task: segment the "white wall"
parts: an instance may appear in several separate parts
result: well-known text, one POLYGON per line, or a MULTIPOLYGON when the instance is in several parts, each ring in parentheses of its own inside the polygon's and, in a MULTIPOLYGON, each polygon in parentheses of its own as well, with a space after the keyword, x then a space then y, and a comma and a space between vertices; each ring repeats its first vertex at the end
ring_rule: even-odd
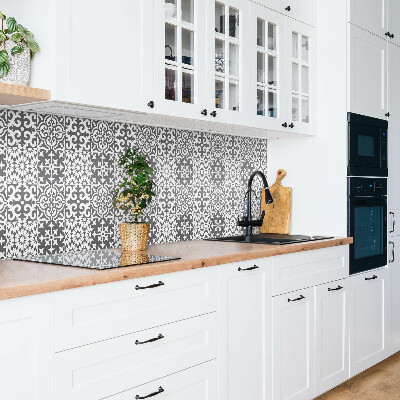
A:
POLYGON ((317 83, 318 96, 317 109, 317 136, 309 138, 273 140, 268 141, 268 180, 271 186, 275 180, 277 169, 284 168, 288 174, 282 184, 293 187, 292 233, 305 234, 321 234, 343 236, 347 235, 347 153, 346 54, 347 41, 346 28, 346 1, 333 2, 326 0, 318 0, 318 70, 317 83))

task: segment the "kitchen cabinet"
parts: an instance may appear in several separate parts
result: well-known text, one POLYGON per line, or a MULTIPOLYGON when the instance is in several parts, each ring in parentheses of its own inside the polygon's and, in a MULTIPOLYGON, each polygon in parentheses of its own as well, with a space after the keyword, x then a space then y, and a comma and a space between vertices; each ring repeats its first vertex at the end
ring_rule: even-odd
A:
POLYGON ((388 348, 386 338, 386 333, 389 327, 388 323, 387 306, 387 268, 379 269, 351 276, 350 329, 350 374, 353 376, 367 369, 385 359, 388 355, 388 348))
POLYGON ((251 0, 257 2, 275 11, 297 20, 316 27, 317 7, 317 0, 289 0, 285 1, 279 0, 251 0))
POLYGON ((314 287, 278 296, 273 299, 273 372, 274 376, 273 381, 273 399, 280 400, 286 399, 307 400, 314 397, 314 287))
POLYGON ((217 366, 215 360, 180 372, 144 385, 134 389, 109 397, 108 400, 128 400, 148 398, 152 394, 160 399, 175 400, 219 400, 218 391, 217 366))
POLYGON ((348 97, 349 111, 355 113, 377 118, 384 119, 387 112, 387 44, 386 40, 376 36, 358 27, 349 24, 349 45, 348 76, 349 80, 348 91, 348 97))
POLYGON ((389 236, 396 236, 400 235, 400 231, 396 225, 396 217, 400 218, 400 186, 398 183, 400 179, 400 158, 398 152, 400 148, 400 60, 400 47, 396 46, 392 44, 388 44, 388 110, 390 114, 388 121, 389 126, 388 133, 388 163, 389 167, 388 186, 388 213, 389 211, 388 226, 389 236))
POLYGON ((400 285, 400 257, 399 259, 400 251, 400 237, 394 237, 389 239, 388 254, 388 266, 389 288, 389 316, 390 320, 389 341, 389 354, 392 355, 400 350, 400 293, 399 289, 400 285))
POLYGON ((0 366, 1 383, 0 388, 0 399, 19 400, 23 399, 36 400, 54 400, 54 294, 51 293, 0 301, 0 357, 1 361, 0 366))
POLYGON ((387 0, 388 22, 388 30, 392 36, 388 37, 388 41, 397 45, 400 46, 400 28, 399 24, 400 16, 400 2, 397 0, 387 0))
POLYGON ((265 259, 252 262, 234 263, 221 268, 219 277, 220 283, 219 318, 219 365, 220 387, 219 400, 239 400, 244 399, 265 400, 266 362, 265 346, 266 334, 266 269, 271 267, 271 260, 265 259))
POLYGON ((345 279, 318 286, 316 288, 316 300, 315 304, 316 308, 315 321, 316 330, 315 347, 315 396, 318 396, 349 379, 349 342, 348 319, 349 315, 348 311, 350 290, 349 279, 345 279))
POLYGON ((315 29, 252 2, 250 9, 252 26, 251 59, 252 71, 251 78, 251 122, 258 127, 267 126, 271 129, 294 133, 310 134, 314 133, 316 116, 314 103, 315 99, 315 78, 316 74, 315 41, 315 29))

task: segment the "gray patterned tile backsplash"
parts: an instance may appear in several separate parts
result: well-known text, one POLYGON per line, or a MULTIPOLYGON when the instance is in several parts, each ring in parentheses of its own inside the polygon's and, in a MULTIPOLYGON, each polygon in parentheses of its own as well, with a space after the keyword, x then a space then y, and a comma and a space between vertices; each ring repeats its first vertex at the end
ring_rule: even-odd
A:
POLYGON ((241 232, 235 225, 236 219, 242 213, 247 180, 253 170, 259 169, 266 172, 267 164, 267 140, 200 132, 43 114, 29 113, 0 109, 0 259, 29 255, 116 247, 120 246, 118 223, 131 220, 129 216, 112 207, 111 192, 119 181, 121 172, 118 166, 119 155, 128 147, 139 147, 149 158, 155 170, 156 191, 158 195, 144 215, 145 219, 151 223, 151 243, 207 238, 219 235, 229 235, 241 232))

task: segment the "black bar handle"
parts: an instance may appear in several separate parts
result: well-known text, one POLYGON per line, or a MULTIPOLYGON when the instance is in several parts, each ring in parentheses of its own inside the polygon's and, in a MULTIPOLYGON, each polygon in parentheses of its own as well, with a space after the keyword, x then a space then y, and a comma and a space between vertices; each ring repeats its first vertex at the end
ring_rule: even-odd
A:
POLYGON ((162 281, 159 281, 157 284, 153 284, 148 286, 142 287, 141 287, 138 285, 136 285, 135 289, 137 290, 141 290, 154 288, 159 287, 165 285, 162 281))
POLYGON ((344 288, 339 285, 337 288, 328 288, 329 293, 331 291, 337 291, 342 289, 344 288))
POLYGON ((393 263, 395 260, 395 246, 394 242, 390 241, 389 240, 389 244, 393 245, 392 246, 392 259, 388 261, 390 262, 388 263, 393 263))
POLYGON ((289 12, 291 11, 291 6, 288 6, 284 9, 289 12))
POLYGON ((160 334, 155 338, 154 338, 144 341, 140 342, 142 341, 136 340, 135 343, 136 345, 149 343, 157 341, 162 339, 165 337, 161 334, 160 334))
POLYGON ((294 126, 293 122, 287 127, 292 128, 294 128, 294 126))
POLYGON ((136 395, 135 399, 137 400, 142 399, 146 399, 152 397, 153 397, 160 394, 164 392, 164 389, 160 386, 157 392, 152 393, 146 396, 140 397, 142 396, 136 395))
POLYGON ((299 301, 304 299, 306 298, 302 295, 299 295, 301 296, 295 299, 292 299, 288 298, 288 302, 292 302, 299 301))
POLYGON ((378 278, 376 275, 371 276, 373 277, 367 278, 366 276, 365 280, 367 281, 370 280, 374 280, 378 278))
POLYGON ((155 106, 155 105, 154 101, 150 101, 147 105, 149 106, 147 107, 154 108, 155 106))
POLYGON ((289 127, 288 126, 287 122, 285 122, 281 125, 285 128, 289 127))
POLYGON ((244 268, 239 267, 238 269, 239 273, 241 271, 249 271, 259 269, 260 267, 256 265, 252 266, 254 267, 244 268))

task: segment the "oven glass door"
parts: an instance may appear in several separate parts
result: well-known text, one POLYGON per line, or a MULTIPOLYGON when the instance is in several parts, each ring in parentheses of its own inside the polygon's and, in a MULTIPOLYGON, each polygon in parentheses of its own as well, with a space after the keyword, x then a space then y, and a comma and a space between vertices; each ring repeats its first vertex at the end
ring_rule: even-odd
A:
POLYGON ((350 126, 350 164, 352 167, 379 168, 381 167, 381 137, 382 133, 380 128, 371 126, 352 123, 350 126))
POLYGON ((350 273, 353 274, 387 265, 387 221, 386 217, 387 209, 387 203, 386 198, 376 198, 362 197, 350 199, 349 210, 350 214, 349 217, 349 233, 353 238, 354 242, 350 247, 350 273))

